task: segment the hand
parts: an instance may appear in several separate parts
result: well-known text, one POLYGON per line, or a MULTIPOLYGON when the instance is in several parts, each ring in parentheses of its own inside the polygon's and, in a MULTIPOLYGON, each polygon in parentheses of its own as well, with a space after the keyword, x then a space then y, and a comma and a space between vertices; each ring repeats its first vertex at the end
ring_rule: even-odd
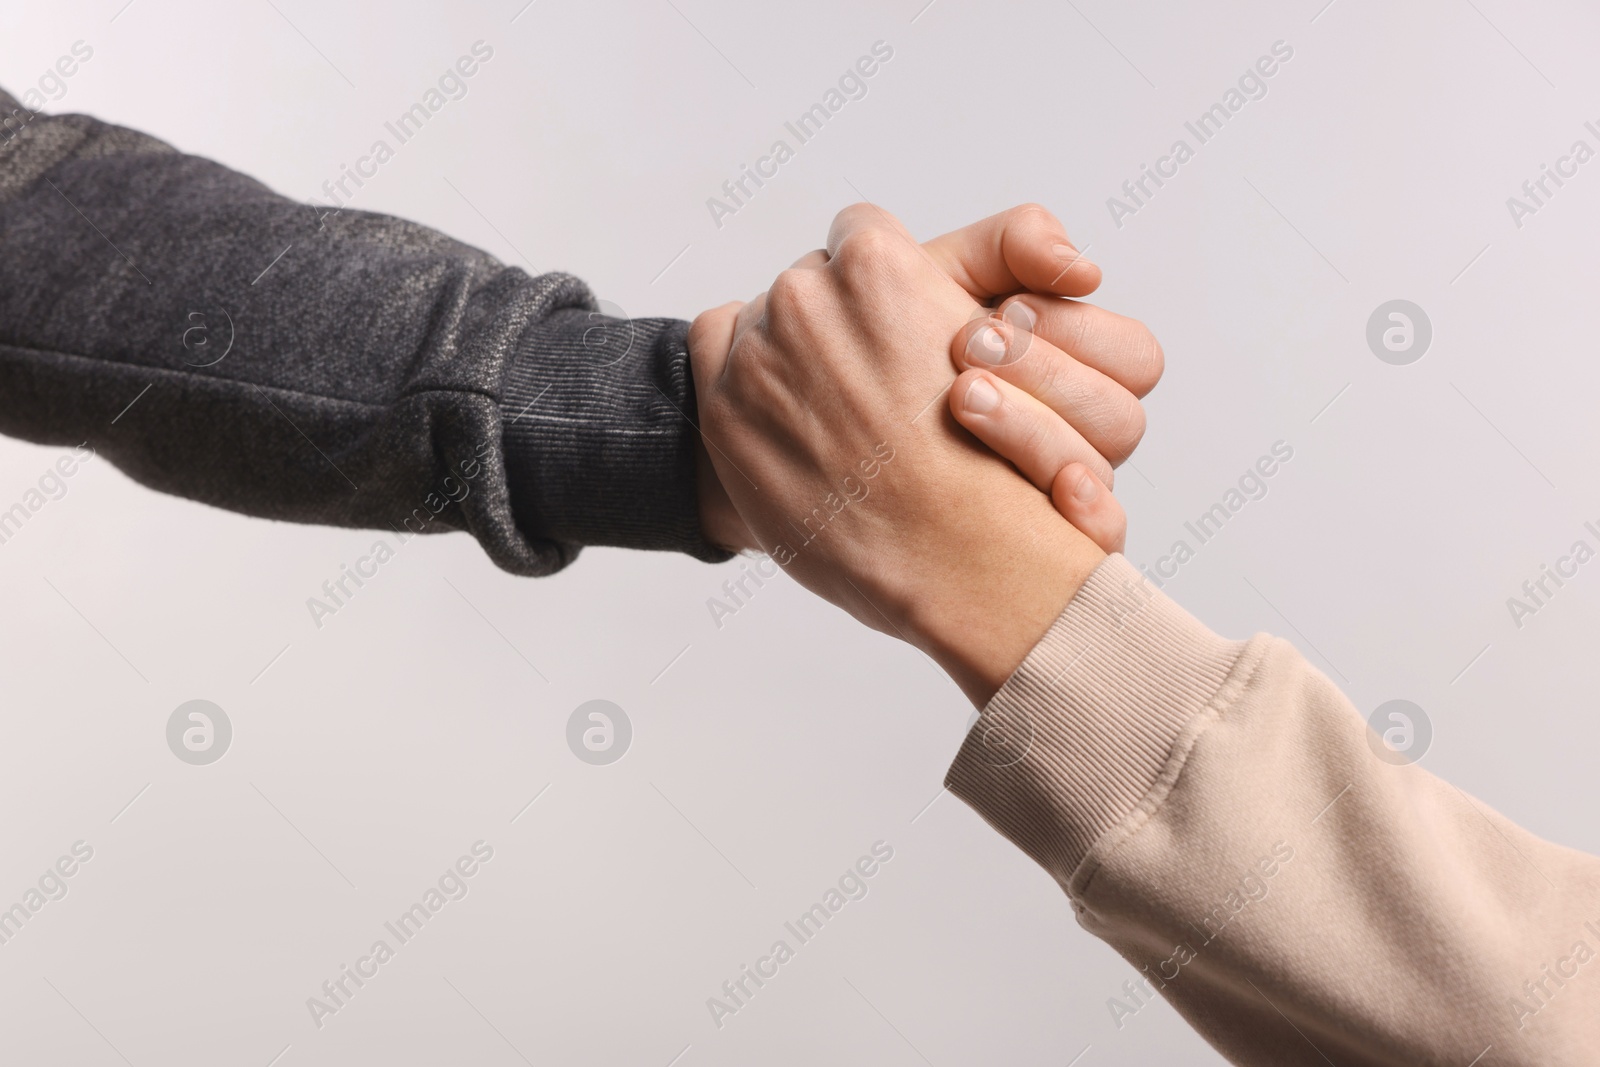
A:
POLYGON ((958 366, 967 366, 950 391, 950 407, 957 421, 1050 496, 1058 512, 1108 554, 1123 551, 1127 516, 1109 489, 1112 457, 1129 453, 1142 435, 1145 420, 1138 402, 1156 383, 1164 366, 1160 345, 1141 323, 1081 303, 1024 296, 1008 300, 989 321, 968 323, 955 337, 952 350, 958 366), (1046 340, 1030 336, 1028 326, 1044 318, 1046 340), (1052 341, 1067 335, 1078 361, 1052 341))
POLYGON ((1013 419, 1017 430, 1031 433, 1032 466, 1024 474, 1046 467, 1049 477, 1032 478, 1040 489, 1049 493, 1053 476, 1070 462, 1084 463, 1104 485, 1113 485, 1113 470, 1130 456, 1143 436, 1146 418, 1139 402, 1158 382, 1165 360, 1159 343, 1142 323, 1078 301, 1031 294, 1011 297, 986 319, 970 322, 953 338, 952 357, 961 373, 950 397, 957 419, 982 439, 983 412, 1001 405, 1020 413, 1013 419))
MULTIPOLYGON (((1085 459, 1093 454, 1107 474, 1131 452, 1143 430, 1143 416, 1130 390, 1148 390, 1160 372, 1160 349, 1138 323, 1057 297, 1089 295, 1100 283, 1100 270, 1077 251, 1058 220, 1043 207, 1028 203, 929 241, 922 248, 928 260, 977 301, 984 302, 1025 291, 1030 295, 1008 299, 997 312, 1000 324, 1026 327, 1022 343, 1011 332, 1005 335, 1011 346, 1002 364, 1017 365, 1015 381, 1023 388, 1033 388, 1067 420, 1082 419, 1085 459), (1028 336, 1043 340, 1040 357, 1022 367, 1028 336), (1065 354, 1074 350, 1082 363, 1065 354)), ((736 550, 757 547, 754 539, 721 483, 703 441, 699 445, 698 479, 702 530, 711 542, 736 550)), ((826 256, 814 252, 800 262, 816 267, 826 256)), ((985 321, 975 310, 975 327, 985 321)))
MULTIPOLYGON (((967 274, 959 285, 935 252, 918 247, 897 221, 872 205, 856 205, 836 217, 825 254, 813 254, 780 276, 762 298, 705 312, 691 327, 690 347, 708 459, 758 544, 795 578, 870 626, 902 636, 934 656, 977 703, 985 702, 1032 648, 1102 557, 1101 549, 1054 513, 1049 501, 998 457, 961 432, 941 400, 954 375, 946 358, 951 336, 982 312, 972 290, 989 297, 1031 280, 1049 282, 1039 258, 1016 264, 999 256, 1005 274, 967 274)), ((1060 288, 1084 288, 1072 271, 1053 266, 1060 288)), ((1006 249, 1005 227, 991 225, 986 247, 1006 249)))
POLYGON ((1126 515, 1104 480, 1093 468, 1099 464, 1078 459, 1088 447, 1084 438, 1065 417, 1033 395, 985 371, 971 370, 960 375, 950 392, 949 405, 957 421, 996 453, 1010 461, 1023 476, 1048 495, 1059 514, 1108 554, 1125 549, 1126 515))

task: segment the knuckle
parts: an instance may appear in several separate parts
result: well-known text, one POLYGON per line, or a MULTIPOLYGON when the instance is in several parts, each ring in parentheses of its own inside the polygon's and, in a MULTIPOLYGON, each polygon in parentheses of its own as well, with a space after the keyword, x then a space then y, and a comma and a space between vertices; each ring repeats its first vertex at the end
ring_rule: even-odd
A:
POLYGON ((1032 373, 1033 382, 1030 391, 1042 401, 1052 404, 1066 392, 1065 379, 1069 373, 1069 369, 1064 360, 1041 351, 1035 357, 1032 373))
POLYGON ((1058 443, 1051 427, 1043 420, 1025 417, 1017 417, 1015 430, 1021 454, 1033 458, 1041 464, 1050 465, 1058 452, 1058 443))
POLYGON ((775 313, 782 316, 790 315, 805 305, 811 294, 816 271, 800 268, 789 268, 782 271, 775 277, 768 290, 766 308, 769 317, 775 313))
POLYGON ((864 201, 848 205, 839 211, 834 218, 833 223, 835 227, 852 225, 860 222, 875 215, 878 210, 875 205, 864 201))
POLYGON ((1064 350, 1075 355, 1089 351, 1092 343, 1090 316, 1081 305, 1074 305, 1065 323, 1062 344, 1064 350))
POLYGON ((896 234, 888 230, 874 227, 855 231, 841 241, 832 261, 847 280, 864 276, 876 278, 892 274, 898 271, 906 256, 905 242, 896 234))

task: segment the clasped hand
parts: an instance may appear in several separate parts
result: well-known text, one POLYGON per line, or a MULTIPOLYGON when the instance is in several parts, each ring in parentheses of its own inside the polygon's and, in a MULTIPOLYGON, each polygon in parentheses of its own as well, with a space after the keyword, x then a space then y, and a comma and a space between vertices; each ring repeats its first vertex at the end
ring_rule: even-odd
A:
POLYGON ((709 537, 732 548, 761 548, 804 585, 876 629, 904 638, 930 654, 981 706, 1016 668, 1107 552, 1121 551, 1126 518, 1111 492, 1114 468, 1132 453, 1144 431, 1143 397, 1157 382, 1164 362, 1159 344, 1141 323, 1074 299, 1095 291, 1101 272, 1078 252, 1055 217, 1035 205, 1022 206, 919 245, 895 218, 873 205, 859 203, 835 217, 825 248, 804 256, 753 300, 706 311, 688 335, 704 451, 701 516, 709 537))

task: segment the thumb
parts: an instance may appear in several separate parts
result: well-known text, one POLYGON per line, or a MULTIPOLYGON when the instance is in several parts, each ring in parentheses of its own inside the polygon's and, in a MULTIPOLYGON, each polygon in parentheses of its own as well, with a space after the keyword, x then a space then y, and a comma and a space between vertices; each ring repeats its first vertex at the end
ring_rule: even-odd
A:
POLYGON ((1064 228, 1051 212, 1037 204, 1023 204, 927 242, 923 247, 945 272, 977 300, 1023 291, 1077 297, 1086 296, 1097 288, 1102 277, 1099 268, 1087 259, 1069 239, 1064 228))

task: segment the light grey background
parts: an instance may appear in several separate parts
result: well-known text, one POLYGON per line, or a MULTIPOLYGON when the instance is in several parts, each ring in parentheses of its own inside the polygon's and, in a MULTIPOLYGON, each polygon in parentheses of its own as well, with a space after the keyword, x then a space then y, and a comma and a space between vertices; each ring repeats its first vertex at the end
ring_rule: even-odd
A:
MULTIPOLYGON (((1225 5, 823 1, 780 8, 711 0, 384 5, 275 0, 98 0, 0 9, 0 83, 19 95, 79 39, 95 50, 52 110, 79 110, 145 130, 309 200, 480 38, 495 59, 358 194, 353 206, 416 218, 533 269, 569 269, 633 315, 680 314, 753 293, 822 237, 833 211, 868 196, 928 237, 1022 200, 1047 203, 1107 273, 1098 301, 1149 322, 1169 354, 1144 447, 1117 483, 1132 519, 1130 558, 1151 564, 1278 439, 1295 457, 1166 588, 1221 633, 1290 636, 1366 710, 1400 697, 1424 707, 1434 728, 1425 764, 1546 837, 1600 851, 1593 811, 1596 561, 1518 629, 1505 602, 1598 520, 1594 275, 1600 161, 1593 161, 1518 229, 1505 202, 1600 118, 1595 12, 1577 3, 1333 1, 1225 5), (880 39, 895 57, 747 206, 717 229, 704 203, 880 39), (1295 54, 1230 124, 1120 229, 1105 204, 1279 39, 1295 54), (1385 365, 1365 345, 1368 314, 1389 299, 1414 300, 1433 320, 1433 347, 1411 366, 1385 365)), ((80 838, 95 855, 0 953, 5 1061, 89 1064, 874 1064, 1219 1062, 1164 1004, 1114 1026, 1106 1003, 1133 969, 1076 927, 1060 889, 939 785, 971 710, 928 661, 779 580, 718 630, 705 603, 740 566, 601 550, 543 582, 498 574, 464 535, 413 542, 319 631, 304 602, 372 543, 369 534, 258 522, 144 491, 98 459, 0 551, 5 712, 0 758, 0 902, 10 904, 80 838), (496 852, 454 901, 319 1030, 304 1004, 479 838, 496 852), (896 858, 720 1031, 704 1004, 880 838, 896 858), (183 764, 165 746, 167 716, 189 699, 214 700, 232 719, 232 750, 210 767, 183 764), (572 709, 601 697, 627 709, 635 742, 620 763, 590 767, 565 746, 572 709)), ((18 500, 62 450, 0 442, 0 507, 18 500)))

